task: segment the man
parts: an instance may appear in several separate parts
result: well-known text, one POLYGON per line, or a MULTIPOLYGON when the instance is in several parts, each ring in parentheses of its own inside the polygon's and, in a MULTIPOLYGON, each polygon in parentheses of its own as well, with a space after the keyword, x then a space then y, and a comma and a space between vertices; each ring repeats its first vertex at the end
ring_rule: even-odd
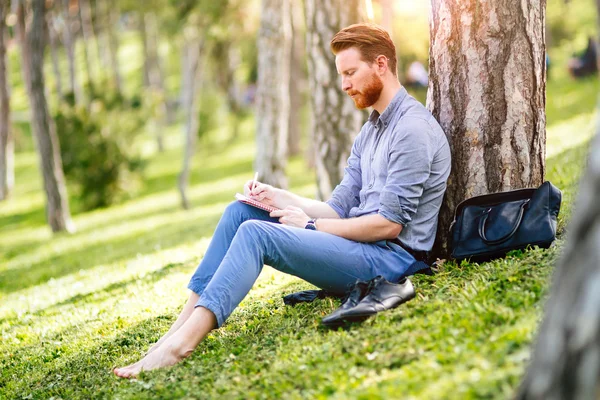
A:
POLYGON ((415 260, 415 255, 430 250, 434 242, 438 216, 450 168, 450 151, 445 135, 430 113, 403 88, 397 79, 395 47, 386 31, 372 24, 358 24, 347 27, 336 34, 331 43, 337 70, 342 80, 342 88, 354 101, 358 108, 373 107, 373 112, 354 142, 343 179, 326 203, 305 198, 259 182, 248 181, 244 192, 253 199, 282 209, 269 213, 238 202, 230 203, 221 219, 205 255, 193 276, 188 287, 192 292, 178 319, 142 360, 127 367, 115 369, 114 373, 120 377, 134 377, 142 370, 149 370, 175 364, 189 355, 211 330, 221 326, 250 290, 265 263, 281 271, 295 275, 319 287, 335 293, 343 293, 359 279, 365 281, 380 275, 392 282, 398 281, 415 260))

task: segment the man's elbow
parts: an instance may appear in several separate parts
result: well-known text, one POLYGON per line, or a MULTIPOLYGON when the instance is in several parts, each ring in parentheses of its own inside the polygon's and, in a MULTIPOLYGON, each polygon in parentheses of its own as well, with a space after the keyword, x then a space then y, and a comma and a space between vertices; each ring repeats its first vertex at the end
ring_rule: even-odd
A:
POLYGON ((399 224, 393 222, 389 222, 388 229, 388 235, 385 239, 391 240, 396 239, 400 234, 402 230, 403 226, 399 224))

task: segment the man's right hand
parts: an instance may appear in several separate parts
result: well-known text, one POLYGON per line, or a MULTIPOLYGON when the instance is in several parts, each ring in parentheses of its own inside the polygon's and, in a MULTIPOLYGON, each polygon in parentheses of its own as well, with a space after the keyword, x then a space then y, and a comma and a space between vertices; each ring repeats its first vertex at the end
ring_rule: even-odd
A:
POLYGON ((257 181, 249 180, 244 186, 244 195, 252 199, 263 203, 281 208, 279 204, 277 204, 277 194, 278 190, 272 186, 267 184, 262 183, 257 181), (251 189, 253 185, 253 189, 251 189))

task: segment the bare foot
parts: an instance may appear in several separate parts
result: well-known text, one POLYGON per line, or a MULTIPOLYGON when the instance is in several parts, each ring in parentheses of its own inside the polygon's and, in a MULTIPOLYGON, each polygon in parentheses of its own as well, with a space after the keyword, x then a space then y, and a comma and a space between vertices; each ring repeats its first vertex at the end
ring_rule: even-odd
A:
POLYGON ((146 357, 148 355, 157 349, 159 348, 163 341, 162 339, 152 345, 145 354, 146 357))
POLYGON ((173 365, 181 361, 188 355, 173 346, 169 344, 165 344, 165 345, 158 347, 139 361, 126 367, 116 368, 113 371, 116 376, 123 378, 133 378, 138 376, 141 371, 147 371, 173 365))

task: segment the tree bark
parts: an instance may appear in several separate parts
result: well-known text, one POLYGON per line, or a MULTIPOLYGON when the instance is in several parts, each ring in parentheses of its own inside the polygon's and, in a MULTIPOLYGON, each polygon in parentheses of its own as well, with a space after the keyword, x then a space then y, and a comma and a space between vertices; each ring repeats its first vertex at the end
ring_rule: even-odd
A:
POLYGON ((108 45, 110 61, 113 79, 118 94, 122 94, 122 87, 123 87, 118 56, 119 46, 119 42, 117 36, 115 35, 115 31, 119 22, 118 19, 118 8, 117 2, 108 0, 106 0, 105 8, 107 13, 106 18, 108 22, 106 29, 106 33, 108 45))
POLYGON ((341 89, 341 82, 335 66, 335 59, 330 50, 330 41, 337 32, 344 27, 360 21, 358 0, 343 1, 339 0, 305 0, 305 7, 309 80, 310 85, 312 131, 315 150, 315 160, 317 176, 318 196, 321 200, 328 199, 336 185, 341 182, 345 165, 350 153, 352 143, 366 119, 366 114, 356 109, 352 100, 341 89))
POLYGON ((291 156, 297 155, 301 152, 302 124, 302 112, 306 92, 305 88, 307 83, 305 59, 306 61, 306 37, 305 30, 303 26, 303 12, 302 5, 297 2, 291 2, 292 22, 292 45, 290 61, 290 108, 289 125, 288 154, 291 156))
POLYGON ((18 3, 16 12, 17 16, 16 32, 19 43, 21 47, 21 56, 22 68, 21 68, 24 84, 30 98, 31 97, 30 90, 31 86, 30 69, 31 63, 29 45, 27 39, 27 29, 26 22, 25 0, 16 0, 18 3))
MULTIPOLYGON (((587 170, 580 184, 575 210, 568 231, 567 241, 555 270, 550 295, 545 307, 545 317, 540 327, 531 362, 516 398, 521 399, 600 399, 600 320, 598 310, 600 303, 598 295, 600 287, 600 206, 597 200, 600 195, 600 116, 600 102, 597 106, 597 130, 591 146, 587 170)), ((598 23, 600 27, 600 0, 597 0, 598 23)))
POLYGON ((89 2, 91 0, 78 0, 79 4, 79 13, 82 30, 84 46, 83 47, 85 68, 87 73, 89 90, 92 95, 95 93, 95 86, 94 81, 95 75, 92 68, 93 61, 90 56, 89 46, 93 46, 94 36, 91 18, 91 8, 89 2))
MULTIPOLYGON (((389 34, 392 39, 394 39, 394 32, 393 25, 395 14, 394 0, 380 0, 381 8, 381 22, 382 26, 389 34)), ((396 68, 399 79, 402 83, 404 74, 403 73, 403 69, 400 58, 397 56, 397 63, 396 68)), ((396 42, 396 52, 400 54, 400 50, 399 46, 402 44, 396 42)))
MULTIPOLYGON (((598 70, 600 74, 600 31, 599 29, 598 34, 598 35, 596 39, 597 47, 597 51, 596 51, 598 70)), ((600 0, 596 0, 597 15, 598 27, 600 27, 600 0)))
POLYGON ((74 95, 75 103, 79 105, 83 104, 84 100, 83 93, 76 76, 75 55, 75 41, 73 37, 72 28, 73 20, 70 9, 70 0, 63 0, 63 9, 65 25, 64 26, 64 44, 66 49, 69 73, 69 88, 71 92, 74 95))
POLYGON ((545 168, 545 53, 544 34, 546 1, 494 0, 483 2, 472 0, 457 2, 450 0, 432 0, 430 28, 430 76, 427 105, 447 135, 452 152, 452 168, 445 199, 440 215, 436 248, 441 256, 448 253, 448 231, 455 207, 463 200, 478 195, 526 187, 537 187, 543 182, 545 168))
POLYGON ((5 23, 9 10, 9 2, 3 2, 0 6, 0 201, 6 199, 12 191, 14 186, 14 143, 11 131, 10 122, 10 93, 8 83, 8 61, 6 48, 7 36, 7 32, 5 23))
POLYGON ((150 57, 151 59, 148 36, 146 26, 146 20, 144 11, 140 11, 139 18, 139 29, 142 42, 143 56, 144 60, 143 65, 143 87, 150 87, 151 62, 150 57))
POLYGON ((285 174, 287 159, 289 109, 290 105, 289 86, 291 42, 291 20, 289 0, 262 0, 261 21, 258 39, 258 58, 257 107, 257 148, 255 165, 261 181, 282 188, 287 188, 287 180, 285 174))
POLYGON ((184 47, 186 54, 185 59, 186 61, 184 73, 187 75, 185 79, 190 88, 184 92, 183 105, 186 112, 186 122, 184 134, 185 138, 184 154, 183 161, 182 170, 178 177, 178 189, 180 193, 182 207, 189 210, 190 204, 187 195, 187 189, 189 178, 190 168, 198 135, 199 123, 198 98, 199 86, 201 85, 204 65, 203 61, 204 43, 204 39, 195 39, 185 43, 184 47))
POLYGON ((59 65, 59 61, 58 46, 60 42, 58 33, 55 27, 54 23, 53 16, 49 14, 47 18, 47 26, 49 37, 49 42, 50 46, 52 67, 54 75, 56 91, 57 96, 60 101, 63 97, 62 82, 62 77, 59 65))
POLYGON ((157 119, 156 139, 159 152, 164 152, 164 140, 163 136, 168 110, 162 70, 158 51, 159 41, 158 28, 155 13, 148 12, 142 15, 143 23, 142 35, 146 35, 143 40, 145 57, 144 68, 146 74, 145 79, 148 83, 148 87, 158 95, 159 99, 157 114, 161 115, 157 119))
POLYGON ((591 148, 587 171, 580 185, 577 203, 568 232, 567 242, 555 271, 550 296, 546 304, 544 321, 541 325, 533 353, 532 361, 516 399, 600 399, 600 315, 598 311, 600 304, 600 236, 600 167, 600 120, 599 127, 591 148))
POLYGON ((32 114, 32 130, 34 134, 40 159, 40 164, 47 200, 47 220, 53 232, 64 231, 72 232, 74 228, 70 215, 67 193, 64 178, 57 134, 54 122, 50 116, 45 95, 45 86, 43 72, 43 66, 45 43, 44 31, 45 0, 32 0, 33 17, 28 37, 28 48, 22 50, 29 52, 31 85, 29 89, 30 103, 32 114))

